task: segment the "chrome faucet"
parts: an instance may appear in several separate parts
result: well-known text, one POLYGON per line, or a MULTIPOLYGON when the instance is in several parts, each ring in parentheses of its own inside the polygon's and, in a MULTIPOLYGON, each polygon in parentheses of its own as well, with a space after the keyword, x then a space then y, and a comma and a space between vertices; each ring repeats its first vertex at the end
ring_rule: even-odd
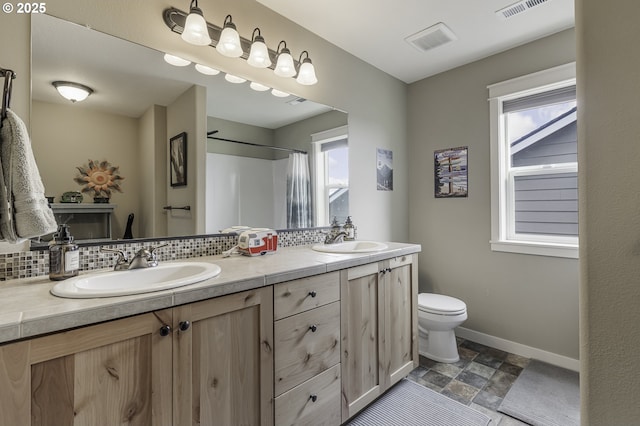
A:
POLYGON ((168 245, 168 243, 154 247, 144 248, 137 251, 130 263, 127 254, 122 250, 105 247, 101 247, 101 252, 110 252, 118 254, 114 268, 115 271, 136 269, 154 267, 158 265, 158 261, 155 252, 158 248, 164 247, 168 245))
POLYGON ((338 242, 342 242, 346 236, 348 236, 347 232, 343 231, 341 226, 339 224, 335 216, 331 224, 331 229, 326 235, 324 243, 327 244, 333 244, 338 242))

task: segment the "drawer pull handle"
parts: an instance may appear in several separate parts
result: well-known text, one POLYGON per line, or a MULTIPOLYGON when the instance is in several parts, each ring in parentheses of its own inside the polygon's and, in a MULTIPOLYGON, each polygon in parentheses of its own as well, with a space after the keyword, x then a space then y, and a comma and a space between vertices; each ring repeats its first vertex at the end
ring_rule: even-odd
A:
POLYGON ((169 335, 171 332, 171 327, 168 325, 164 325, 160 328, 159 332, 160 336, 164 337, 169 335))
POLYGON ((318 325, 313 324, 315 325, 311 325, 309 328, 309 330, 313 331, 311 332, 316 332, 318 327, 316 326, 318 325))
POLYGON ((317 400, 317 395, 313 394, 311 394, 309 399, 313 402, 316 402, 317 400))
POLYGON ((307 294, 313 298, 315 298, 317 294, 316 291, 311 291, 307 294))
POLYGON ((179 330, 183 332, 187 331, 190 328, 191 324, 188 320, 186 320, 179 323, 179 330))

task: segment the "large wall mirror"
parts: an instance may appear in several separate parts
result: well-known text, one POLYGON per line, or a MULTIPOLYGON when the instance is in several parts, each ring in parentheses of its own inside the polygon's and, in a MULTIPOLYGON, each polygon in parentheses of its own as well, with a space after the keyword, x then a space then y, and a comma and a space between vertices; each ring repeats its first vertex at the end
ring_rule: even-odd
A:
MULTIPOLYGON (((123 192, 113 189, 108 203, 111 208, 111 237, 118 240, 125 236, 128 220, 133 214, 132 237, 139 238, 173 236, 198 233, 211 234, 235 225, 267 227, 278 229, 326 226, 333 216, 345 217, 348 212, 348 172, 347 113, 295 96, 276 97, 270 93, 251 90, 249 82, 234 84, 226 81, 224 73, 207 75, 197 72, 193 64, 178 68, 164 61, 163 53, 47 15, 32 15, 32 90, 31 135, 33 149, 46 190, 60 214, 55 214, 59 221, 81 222, 85 217, 90 224, 101 219, 90 215, 91 209, 101 212, 91 192, 83 193, 82 213, 74 213, 70 203, 62 203, 64 193, 79 191, 84 187, 75 180, 82 175, 78 168, 88 171, 91 159, 98 170, 104 161, 107 170, 124 178, 116 181, 123 192), (296 214, 309 208, 309 221, 294 220, 287 213, 287 185, 298 176, 298 152, 307 152, 312 191, 307 206, 293 205, 296 214), (82 102, 72 102, 61 97, 52 85, 52 81, 70 81, 91 87, 95 92, 82 102), (175 181, 169 151, 170 139, 177 149, 184 146, 189 157, 187 175, 204 177, 175 181), (205 134, 188 131, 181 138, 181 119, 195 122, 205 134), (169 210, 163 207, 181 207, 179 194, 187 194, 183 204, 205 204, 203 209, 169 210), (186 190, 204 182, 204 198, 186 190), (185 223, 198 222, 198 226, 179 226, 182 219, 185 223), (191 158, 203 152, 207 159, 191 158), (199 211, 204 217, 193 218, 199 211)), ((104 238, 97 229, 95 238, 104 238)))

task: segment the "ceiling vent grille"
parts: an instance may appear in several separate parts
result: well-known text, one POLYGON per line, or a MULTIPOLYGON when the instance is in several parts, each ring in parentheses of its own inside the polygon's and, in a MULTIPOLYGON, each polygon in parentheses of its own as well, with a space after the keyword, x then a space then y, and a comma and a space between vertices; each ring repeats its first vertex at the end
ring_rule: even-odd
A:
POLYGON ((453 41, 457 39, 457 36, 443 23, 439 23, 432 26, 410 36, 404 40, 421 52, 425 52, 453 41))
POLYGON ((508 6, 495 12, 499 17, 503 19, 507 19, 522 13, 534 7, 545 3, 550 0, 523 0, 508 6))

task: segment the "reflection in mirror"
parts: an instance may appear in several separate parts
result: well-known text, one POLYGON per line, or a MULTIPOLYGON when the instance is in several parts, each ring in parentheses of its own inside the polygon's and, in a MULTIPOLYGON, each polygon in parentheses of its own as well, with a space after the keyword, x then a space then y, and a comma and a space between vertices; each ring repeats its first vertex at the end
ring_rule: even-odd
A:
MULTIPOLYGON (((119 239, 125 235, 128 220, 133 215, 132 236, 142 238, 211 233, 236 225, 268 227, 279 229, 328 225, 328 216, 345 213, 318 212, 320 194, 325 194, 331 206, 348 206, 348 170, 345 159, 334 176, 324 176, 329 185, 318 187, 318 172, 335 169, 332 157, 313 147, 312 135, 341 127, 346 146, 347 113, 291 95, 283 98, 250 89, 249 83, 233 84, 225 81, 224 75, 205 75, 196 71, 195 66, 175 67, 163 61, 163 53, 46 15, 33 15, 32 20, 32 100, 31 133, 33 150, 46 188, 46 195, 54 198, 54 204, 63 204, 65 213, 57 216, 59 220, 73 225, 87 219, 84 212, 67 212, 72 208, 61 199, 63 193, 79 191, 83 188, 74 181, 79 168, 89 160, 106 161, 119 168, 121 192, 113 192, 109 201, 112 208, 108 238, 119 239), (205 131, 186 134, 187 186, 171 187, 169 181, 168 143, 171 138, 203 121, 197 118, 207 116, 205 131), (298 151, 308 152, 311 190, 304 208, 299 202, 287 202, 287 191, 300 191, 294 183, 299 169, 290 164, 289 155, 298 151), (95 91, 84 101, 72 103, 59 95, 51 83, 57 79, 84 84, 95 91), (200 144, 206 144, 206 160, 195 157, 200 144), (190 210, 164 210, 168 206, 190 205, 190 210), (196 188, 199 173, 203 175, 204 188, 196 188), (251 142, 261 147, 238 144, 227 140, 251 142), (217 131, 212 139, 207 139, 206 131, 217 131), (197 216, 204 201, 204 218, 197 216), (294 218, 302 211, 308 220, 294 218), (292 151, 271 149, 263 146, 284 148, 292 151), (343 198, 334 194, 342 189, 343 198)), ((85 192, 81 208, 94 204, 93 194, 85 192)), ((103 238, 92 231, 75 237, 79 239, 103 238)))

